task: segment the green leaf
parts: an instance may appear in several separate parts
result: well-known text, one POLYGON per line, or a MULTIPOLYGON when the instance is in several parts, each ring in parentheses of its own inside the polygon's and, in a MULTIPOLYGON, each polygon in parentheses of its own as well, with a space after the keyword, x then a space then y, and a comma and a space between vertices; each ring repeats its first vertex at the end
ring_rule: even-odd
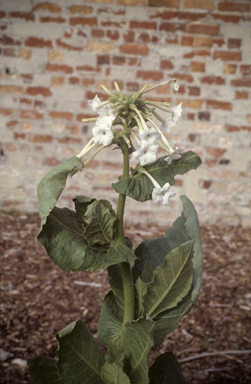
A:
POLYGON ((110 287, 116 297, 117 296, 120 300, 122 303, 124 300, 123 284, 122 279, 121 268, 119 264, 116 264, 112 265, 107 268, 108 272, 108 280, 110 287))
POLYGON ((130 381, 128 377, 123 371, 121 367, 115 363, 110 364, 106 363, 105 364, 102 369, 102 378, 105 382, 107 384, 130 384, 130 381))
POLYGON ((84 216, 86 212, 88 206, 96 200, 95 198, 91 198, 83 195, 79 195, 74 198, 73 201, 75 204, 75 209, 77 214, 81 221, 85 220, 84 219, 84 216))
POLYGON ((148 372, 149 362, 149 358, 153 344, 153 339, 152 335, 154 323, 150 318, 142 318, 136 321, 127 322, 124 326, 123 332, 122 333, 124 353, 125 353, 125 371, 130 379, 132 384, 145 384, 149 383, 148 372))
POLYGON ((186 384, 186 380, 182 374, 180 367, 174 355, 170 352, 167 352, 157 357, 153 365, 150 367, 149 372, 150 384, 186 384))
POLYGON ((156 268, 154 272, 154 279, 152 283, 147 284, 147 294, 144 295, 143 299, 143 303, 145 314, 148 313, 153 318, 163 311, 175 307, 189 291, 193 280, 191 261, 193 253, 193 239, 172 250, 165 258, 166 259, 163 265, 156 268))
MULTIPOLYGON (((201 164, 201 160, 193 151, 188 151, 188 152, 181 154, 181 158, 173 161, 169 166, 165 160, 164 161, 165 156, 158 159, 155 162, 144 167, 151 176, 162 186, 167 182, 171 185, 175 184, 174 176, 181 173, 181 175, 190 170, 195 169, 201 164)), ((141 173, 136 172, 125 179, 121 179, 116 183, 111 185, 117 193, 121 193, 134 199, 141 202, 153 199, 152 198, 152 192, 154 187, 152 182, 146 175, 141 173)))
POLYGON ((80 159, 76 157, 71 157, 73 158, 68 159, 54 168, 46 174, 39 184, 38 189, 39 211, 41 219, 41 230, 46 220, 46 219, 50 212, 58 201, 58 199, 65 187, 68 174, 79 164, 81 163, 80 159))
POLYGON ((112 244, 109 249, 108 252, 108 257, 113 258, 119 260, 124 259, 122 260, 129 263, 136 260, 136 256, 134 254, 126 245, 122 244, 116 244, 114 245, 112 244))
POLYGON ((140 277, 137 280, 135 286, 134 284, 135 296, 135 308, 136 318, 144 317, 143 316, 145 312, 144 309, 144 297, 147 293, 147 284, 142 281, 140 277))
POLYGON ((113 344, 120 347, 121 335, 121 331, 123 319, 123 314, 124 312, 123 307, 123 303, 117 298, 115 296, 112 291, 109 291, 104 300, 102 307, 99 321, 98 326, 98 339, 101 344, 107 346, 110 344, 113 344))
POLYGON ((88 206, 84 217, 85 227, 84 233, 87 240, 90 245, 94 245, 96 244, 103 245, 111 242, 113 236, 114 230, 114 226, 116 219, 116 215, 113 210, 112 210, 99 201, 95 201, 88 206))
POLYGON ((104 382, 101 377, 101 371, 105 361, 104 356, 100 348, 94 339, 91 333, 81 320, 77 320, 69 325, 57 334, 56 338, 57 338, 59 344, 59 348, 57 352, 58 360, 57 366, 59 371, 59 376, 63 381, 64 384, 103 384, 104 382))
POLYGON ((28 382, 28 383, 35 384, 63 384, 59 377, 59 373, 57 368, 56 365, 56 360, 43 356, 39 356, 31 359, 28 359, 27 363, 28 365, 29 373, 31 377, 28 382))

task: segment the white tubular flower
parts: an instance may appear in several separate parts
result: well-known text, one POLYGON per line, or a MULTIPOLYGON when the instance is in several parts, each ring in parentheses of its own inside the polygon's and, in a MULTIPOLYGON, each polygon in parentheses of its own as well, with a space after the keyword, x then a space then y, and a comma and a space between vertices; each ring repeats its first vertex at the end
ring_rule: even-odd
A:
POLYGON ((149 145, 153 145, 157 144, 157 143, 161 138, 161 136, 154 127, 151 127, 148 131, 144 130, 140 130, 139 133, 139 137, 141 141, 147 141, 149 145))
POLYGON ((155 198, 154 203, 162 203, 165 205, 169 205, 169 200, 170 198, 175 196, 177 194, 170 188, 170 184, 168 183, 167 183, 161 188, 154 188, 153 192, 154 191, 156 195, 156 200, 155 198))
POLYGON ((172 162, 172 160, 176 160, 181 158, 182 156, 180 154, 184 149, 185 148, 180 149, 179 147, 176 147, 176 149, 169 152, 171 153, 165 158, 164 157, 165 162, 166 160, 169 166, 172 162))
POLYGON ((170 133, 172 127, 176 125, 177 123, 176 121, 175 123, 171 117, 169 117, 166 119, 165 120, 160 127, 161 130, 165 130, 168 133, 170 133))
POLYGON ((111 145, 113 137, 113 133, 109 125, 108 126, 106 122, 104 122, 98 126, 96 126, 92 129, 93 139, 95 145, 99 144, 103 144, 105 146, 111 145))
POLYGON ((143 166, 147 164, 148 163, 153 163, 156 159, 156 153, 158 149, 159 145, 151 145, 145 140, 144 139, 141 143, 140 149, 139 149, 132 153, 133 157, 139 160, 141 166, 143 166))
POLYGON ((111 129, 112 125, 112 124, 116 117, 112 112, 111 108, 108 105, 104 107, 97 110, 99 116, 96 122, 96 126, 98 126, 103 125, 103 123, 107 124, 111 129))
POLYGON ((182 101, 179 105, 173 108, 172 118, 174 123, 177 123, 178 120, 181 115, 182 111, 182 101))
POLYGON ((174 91, 178 91, 179 89, 179 85, 177 81, 176 80, 173 84, 173 87, 174 91))
POLYGON ((93 100, 89 100, 88 103, 92 110, 95 111, 96 111, 99 106, 100 106, 101 102, 98 96, 96 95, 93 100))

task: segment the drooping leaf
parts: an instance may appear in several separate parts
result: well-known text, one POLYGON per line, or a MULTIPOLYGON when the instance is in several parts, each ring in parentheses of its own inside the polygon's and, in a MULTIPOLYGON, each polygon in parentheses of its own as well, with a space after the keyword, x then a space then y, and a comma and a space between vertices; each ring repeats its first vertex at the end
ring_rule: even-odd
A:
POLYGON ((27 363, 29 371, 29 373, 31 377, 28 382, 28 383, 33 384, 63 384, 59 377, 59 373, 57 368, 56 365, 56 360, 43 356, 39 356, 31 359, 28 359, 27 363))
POLYGON ((153 365, 150 367, 149 372, 150 384, 186 384, 186 380, 182 374, 180 367, 174 355, 170 352, 167 352, 157 357, 153 365))
POLYGON ((58 201, 58 199, 65 187, 68 174, 74 169, 74 167, 81 163, 80 159, 76 157, 71 157, 73 158, 68 159, 54 168, 46 174, 39 184, 38 189, 39 211, 41 219, 41 230, 46 220, 46 219, 50 212, 58 201))
POLYGON ((140 320, 127 322, 124 326, 122 334, 123 341, 122 341, 125 354, 125 371, 129 378, 130 378, 131 384, 145 384, 149 383, 148 372, 149 362, 149 358, 153 344, 153 339, 152 334, 154 325, 152 320, 149 318, 141 318, 140 320))
POLYGON ((59 348, 57 352, 58 360, 57 365, 59 372, 59 376, 63 381, 64 384, 105 384, 101 377, 101 371, 105 361, 104 356, 100 348, 94 339, 91 333, 81 320, 77 320, 58 333, 56 337, 59 344, 59 348))
POLYGON ((112 363, 110 364, 106 362, 102 369, 102 378, 106 384, 130 384, 130 381, 128 377, 123 371, 121 367, 117 364, 116 363, 112 363))
POLYGON ((147 293, 147 284, 142 281, 140 277, 139 276, 134 286, 135 296, 135 309, 136 317, 137 319, 144 316, 144 297, 147 293))
POLYGON ((112 265, 107 268, 108 272, 108 279, 110 287, 116 297, 117 296, 120 300, 122 303, 124 300, 123 284, 122 279, 121 268, 119 264, 116 264, 112 265))
POLYGON ((114 295, 112 291, 109 291, 104 300, 101 311, 100 318, 98 324, 98 339, 101 344, 107 347, 110 343, 120 347, 121 337, 121 331, 123 319, 123 303, 114 295))
MULTIPOLYGON (((181 175, 190 170, 195 169, 201 164, 201 160, 193 151, 189 151, 180 155, 182 156, 180 159, 172 161, 172 162, 169 166, 165 160, 164 161, 165 156, 158 159, 155 162, 144 167, 151 176, 162 186, 166 183, 172 185, 175 183, 174 178, 177 174, 181 174, 181 175)), ((120 178, 118 182, 111 185, 117 193, 121 193, 134 199, 141 202, 153 199, 152 198, 153 184, 148 177, 144 174, 137 172, 124 179, 120 178)))
POLYGON ((193 240, 191 240, 174 249, 167 255, 166 255, 164 264, 156 268, 154 272, 154 279, 152 283, 147 284, 147 293, 144 295, 143 300, 144 311, 154 318, 155 316, 164 311, 175 307, 189 291, 192 284, 193 278, 191 262, 193 254, 193 240))
POLYGON ((110 243, 112 241, 114 229, 114 224, 116 220, 116 214, 112 211, 100 201, 95 201, 88 206, 84 217, 85 225, 85 229, 84 231, 85 237, 90 245, 95 245, 97 244, 102 245, 110 243))
POLYGON ((130 263, 136 260, 136 257, 132 251, 124 244, 112 244, 109 249, 108 252, 108 257, 115 258, 117 258, 117 260, 123 259, 126 262, 130 263))
POLYGON ((86 212, 88 206, 96 200, 95 198, 91 198, 83 195, 77 195, 73 200, 75 207, 76 212, 81 221, 85 220, 84 219, 84 216, 86 212))

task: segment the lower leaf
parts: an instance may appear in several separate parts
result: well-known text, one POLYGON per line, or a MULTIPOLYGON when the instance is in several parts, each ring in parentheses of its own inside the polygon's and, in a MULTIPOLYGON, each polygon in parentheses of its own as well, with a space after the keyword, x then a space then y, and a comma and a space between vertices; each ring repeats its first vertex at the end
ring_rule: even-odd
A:
POLYGON ((180 367, 174 355, 170 352, 167 352, 157 357, 153 365, 150 367, 149 372, 150 384, 186 384, 186 380, 182 374, 180 367))
POLYGON ((59 373, 57 368, 56 365, 56 360, 43 356, 39 356, 28 360, 27 362, 29 373, 31 377, 28 382, 30 384, 63 384, 59 377, 59 373))
POLYGON ((123 371, 121 367, 115 363, 110 364, 106 362, 102 369, 102 378, 105 382, 107 384, 130 384, 130 381, 128 377, 123 371))

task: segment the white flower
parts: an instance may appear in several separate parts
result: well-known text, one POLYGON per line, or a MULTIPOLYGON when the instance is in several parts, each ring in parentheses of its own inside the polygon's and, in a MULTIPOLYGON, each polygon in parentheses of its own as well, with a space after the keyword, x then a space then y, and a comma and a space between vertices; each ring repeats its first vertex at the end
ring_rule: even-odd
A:
POLYGON ((176 160, 181 158, 180 151, 181 153, 184 149, 185 148, 180 149, 179 147, 176 147, 176 149, 171 151, 165 159, 164 157, 165 162, 166 160, 169 166, 172 162, 172 160, 176 160))
POLYGON ((162 122, 162 124, 160 128, 161 130, 165 129, 167 133, 169 133, 172 127, 176 125, 180 116, 181 116, 182 110, 182 101, 179 105, 171 109, 172 113, 172 116, 165 119, 166 120, 161 120, 162 122))
POLYGON ((144 139, 141 143, 140 149, 137 150, 132 154, 134 158, 138 159, 141 165, 143 166, 148 163, 153 163, 156 159, 156 153, 158 149, 159 146, 157 145, 151 145, 145 140, 144 139))
POLYGON ((157 131, 155 128, 152 127, 148 130, 140 130, 139 133, 139 137, 141 141, 146 141, 150 144, 148 145, 153 145, 157 143, 161 138, 161 136, 157 131))
POLYGON ((169 199, 177 194, 170 188, 170 184, 168 183, 167 183, 161 188, 154 188, 153 191, 154 191, 156 195, 156 200, 155 198, 154 203, 162 203, 165 205, 169 205, 169 199))
POLYGON ((178 91, 179 89, 179 85, 177 81, 176 80, 173 84, 173 87, 174 91, 178 91))
POLYGON ((173 110, 172 116, 173 122, 177 123, 178 120, 181 115, 182 111, 182 101, 178 106, 174 107, 173 110))
POLYGON ((93 100, 89 100, 88 103, 90 107, 91 107, 93 111, 97 111, 96 110, 99 106, 101 103, 101 102, 98 96, 96 95, 93 100))
POLYGON ((175 123, 171 117, 168 117, 162 124, 160 128, 162 130, 166 130, 167 134, 168 133, 172 130, 170 129, 178 123, 176 121, 175 123))
POLYGON ((116 117, 112 112, 111 108, 108 105, 102 108, 99 108, 97 111, 99 115, 99 116, 96 122, 96 126, 100 126, 101 124, 106 123, 111 129, 112 125, 112 124, 116 117))
POLYGON ((113 137, 113 133, 110 127, 104 122, 105 123, 98 125, 100 126, 96 126, 92 129, 93 139, 95 145, 99 144, 103 144, 105 146, 111 145, 113 137))

